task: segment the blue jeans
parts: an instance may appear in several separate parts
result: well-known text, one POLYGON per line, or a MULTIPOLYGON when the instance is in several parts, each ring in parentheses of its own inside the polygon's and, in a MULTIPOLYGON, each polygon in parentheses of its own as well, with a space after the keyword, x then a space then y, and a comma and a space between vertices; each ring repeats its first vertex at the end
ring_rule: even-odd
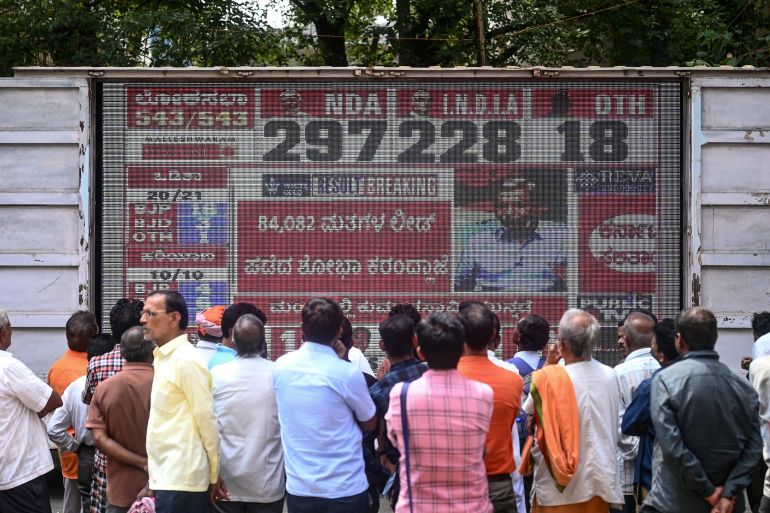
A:
POLYGON ((287 501, 288 513, 363 513, 368 509, 370 497, 367 490, 361 493, 353 496, 331 499, 312 497, 295 496, 287 493, 287 501))

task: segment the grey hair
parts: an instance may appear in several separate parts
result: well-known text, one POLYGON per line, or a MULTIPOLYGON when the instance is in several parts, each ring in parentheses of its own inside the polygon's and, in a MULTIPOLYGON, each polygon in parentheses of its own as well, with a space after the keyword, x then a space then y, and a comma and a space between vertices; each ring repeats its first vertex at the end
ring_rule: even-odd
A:
POLYGON ((634 348, 650 347, 654 336, 653 326, 655 325, 655 321, 648 315, 642 312, 631 312, 626 318, 624 322, 624 333, 627 340, 627 345, 634 348), (648 330, 645 332, 638 330, 636 326, 639 323, 634 323, 635 319, 637 321, 643 321, 648 323, 648 330))
POLYGON ((7 311, 4 309, 0 309, 0 329, 4 329, 8 327, 10 324, 10 322, 7 311))
POLYGON ((559 326, 559 337, 562 341, 575 356, 580 357, 587 357, 591 355, 599 337, 600 325, 596 318, 586 311, 579 309, 570 309, 565 312, 560 321, 559 326))

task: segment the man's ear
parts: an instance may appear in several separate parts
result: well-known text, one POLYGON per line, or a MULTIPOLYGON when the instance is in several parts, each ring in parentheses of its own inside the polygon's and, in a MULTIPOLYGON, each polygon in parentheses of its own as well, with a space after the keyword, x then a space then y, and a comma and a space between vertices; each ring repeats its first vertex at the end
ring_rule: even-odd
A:
POLYGON ((379 344, 378 344, 381 351, 385 352, 385 349, 383 341, 380 338, 379 344))
POLYGON ((679 332, 677 332, 675 336, 675 348, 678 354, 682 354, 686 352, 687 352, 688 349, 686 343, 679 332))
POLYGON ((175 312, 169 312, 169 316, 171 317, 172 321, 174 321, 181 330, 181 323, 180 325, 181 317, 181 313, 177 311, 173 311, 175 312))
POLYGON ((426 361, 426 359, 421 347, 422 346, 417 346, 416 348, 416 352, 418 356, 421 361, 426 361))

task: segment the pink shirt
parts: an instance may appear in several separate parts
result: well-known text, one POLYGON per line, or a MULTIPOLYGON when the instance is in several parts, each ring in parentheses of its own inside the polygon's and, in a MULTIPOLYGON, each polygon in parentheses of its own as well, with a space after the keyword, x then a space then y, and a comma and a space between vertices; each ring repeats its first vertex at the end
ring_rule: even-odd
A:
MULTIPOLYGON (((493 391, 488 385, 465 378, 455 370, 442 371, 430 370, 410 385, 407 397, 407 410, 409 429, 412 495, 415 512, 426 513, 464 512, 473 513, 491 513, 493 509, 488 497, 488 489, 484 457, 484 449, 493 407, 493 391)), ((385 416, 390 440, 400 452, 400 494, 395 513, 409 513, 409 507, 400 395, 403 384, 399 383, 391 390, 389 409, 385 416)))

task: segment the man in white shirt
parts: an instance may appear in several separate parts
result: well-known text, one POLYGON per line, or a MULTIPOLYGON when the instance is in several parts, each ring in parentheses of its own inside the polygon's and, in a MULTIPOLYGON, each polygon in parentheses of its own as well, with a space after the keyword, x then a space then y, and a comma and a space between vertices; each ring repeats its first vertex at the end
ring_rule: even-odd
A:
MULTIPOLYGON (((568 484, 560 491, 537 443, 531 452, 535 461, 533 491, 534 499, 541 512, 556 511, 607 511, 610 505, 622 503, 623 498, 617 474, 615 449, 618 435, 618 415, 619 401, 612 369, 592 359, 592 352, 599 337, 600 325, 594 317, 583 310, 571 309, 564 314, 559 324, 557 347, 564 360, 566 371, 573 386, 579 421, 579 455, 575 472, 568 484)), ((531 392, 522 408, 530 415, 535 414, 535 401, 531 392)), ((554 409, 554 405, 546 405, 544 396, 542 409, 554 409)))
MULTIPOLYGON (((627 348, 628 354, 624 361, 616 366, 613 371, 616 379, 620 400, 620 420, 632 401, 635 393, 640 384, 651 376, 661 366, 651 353, 651 345, 654 334, 653 328, 656 323, 651 317, 641 312, 632 312, 626 317, 623 327, 623 345, 627 348)), ((635 461, 638 453, 639 443, 639 437, 625 435, 619 433, 617 450, 618 470, 624 496, 623 513, 636 513, 636 504, 634 489, 635 461)))
POLYGON ((232 337, 238 356, 233 360, 214 367, 211 371, 213 380, 214 410, 220 434, 220 475, 228 491, 229 501, 213 501, 211 506, 216 513, 280 513, 283 509, 285 486, 284 467, 277 408, 273 386, 273 371, 274 363, 259 356, 265 343, 264 325, 255 315, 245 314, 238 319, 232 331, 232 337))
POLYGON ((770 356, 770 312, 762 312, 754 313, 751 320, 754 343, 752 347, 752 355, 743 357, 741 363, 743 369, 748 370, 752 361, 766 356, 770 356))
MULTIPOLYGON (((78 487, 80 494, 81 504, 87 505, 90 497, 90 488, 91 474, 93 470, 95 450, 91 431, 85 427, 88 409, 88 405, 82 401, 82 396, 85 389, 87 376, 85 375, 72 382, 65 390, 62 396, 63 405, 55 410, 48 422, 47 429, 49 439, 58 446, 60 450, 78 452, 78 487), (88 476, 87 484, 82 482, 81 476, 88 476), (70 426, 74 429, 74 436, 69 433, 70 426)), ((110 352, 114 346, 114 338, 108 334, 99 334, 91 338, 88 344, 87 357, 89 361, 94 358, 110 352)))
POLYGON ((376 426, 375 408, 362 374, 356 367, 340 359, 331 346, 340 337, 343 314, 338 304, 327 298, 312 298, 304 306, 301 314, 304 343, 299 349, 283 356, 276 362, 274 373, 274 386, 281 427, 281 435, 286 465, 287 504, 289 513, 324 511, 331 513, 359 513, 369 506, 368 484, 364 470, 362 450, 362 431, 372 431, 376 426))
POLYGON ((12 328, 6 311, 0 308, 0 413, 0 479, 0 512, 33 512, 50 513, 51 509, 45 476, 54 466, 48 446, 45 427, 40 419, 63 404, 60 396, 22 363, 14 358, 7 350, 11 344, 12 328))

